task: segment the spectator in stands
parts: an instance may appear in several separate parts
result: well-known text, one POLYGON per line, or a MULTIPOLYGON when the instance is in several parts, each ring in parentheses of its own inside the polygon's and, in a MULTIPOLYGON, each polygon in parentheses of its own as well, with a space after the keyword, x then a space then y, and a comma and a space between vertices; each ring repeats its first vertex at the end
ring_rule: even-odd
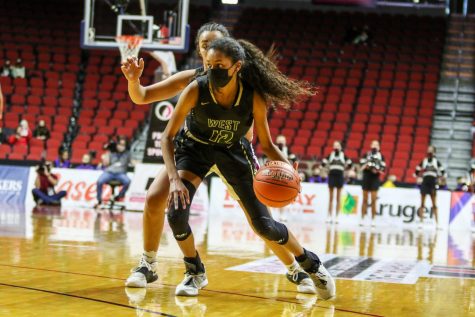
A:
MULTIPOLYGON (((379 141, 373 140, 371 144, 371 150, 360 160, 361 168, 363 172, 362 188, 363 190, 362 215, 362 220, 366 217, 368 205, 368 196, 371 196, 371 221, 375 219, 376 213, 376 206, 377 192, 380 186, 380 182, 379 177, 384 171, 386 166, 384 158, 380 151, 380 146, 379 141)), ((363 225, 362 221, 359 225, 363 225)), ((374 222, 372 225, 374 226, 374 222)))
POLYGON ((436 151, 435 147, 431 145, 427 150, 427 156, 422 161, 416 168, 415 175, 422 178, 422 182, 420 187, 421 199, 421 204, 418 210, 418 214, 420 219, 420 224, 421 226, 424 218, 423 211, 425 207, 425 200, 427 195, 430 195, 432 203, 432 210, 435 218, 436 226, 438 222, 438 217, 436 197, 436 192, 438 185, 438 178, 445 176, 445 171, 441 163, 437 159, 435 155, 436 151))
POLYGON ((3 118, 4 101, 3 93, 1 87, 1 83, 0 85, 0 120, 4 119, 3 118))
MULTIPOLYGON (((339 141, 335 141, 333 145, 333 150, 329 156, 322 161, 322 167, 329 170, 328 184, 329 190, 329 200, 328 217, 327 221, 331 222, 335 221, 338 222, 338 215, 340 208, 340 200, 341 190, 344 184, 344 171, 350 167, 352 163, 350 159, 346 157, 342 149, 341 143, 339 141), (336 188, 336 210, 335 217, 333 217, 333 208, 334 194, 336 188)), ((320 173, 321 178, 323 173, 320 173)))
POLYGON ((23 64, 21 59, 19 57, 16 61, 16 63, 11 69, 11 74, 13 78, 25 78, 26 76, 26 70, 24 65, 23 64))
POLYGON ((66 191, 61 191, 58 193, 56 193, 54 188, 58 182, 58 177, 54 174, 51 173, 51 163, 47 162, 37 167, 37 177, 35 181, 35 187, 32 191, 33 197, 37 205, 61 205, 61 199, 67 195, 66 191))
POLYGON ((0 75, 4 77, 8 77, 12 76, 12 68, 10 60, 6 60, 2 68, 1 73, 0 75))
POLYGON ((92 163, 92 157, 91 153, 85 153, 82 158, 82 162, 80 165, 76 166, 76 169, 80 169, 95 170, 96 168, 92 163))
POLYGON ((60 152, 59 156, 54 162, 54 166, 58 168, 71 168, 70 154, 68 150, 64 149, 63 148, 60 152))
POLYGON ((105 149, 109 150, 108 160, 108 165, 105 169, 104 173, 100 176, 97 182, 97 203, 94 208, 99 207, 102 203, 102 186, 114 180, 118 181, 122 184, 122 188, 118 195, 114 197, 114 201, 121 201, 125 196, 127 190, 130 184, 130 180, 127 174, 127 169, 131 159, 130 153, 127 148, 127 139, 124 137, 119 137, 117 142, 109 142, 105 147, 105 149))
POLYGON ((286 158, 289 158, 290 153, 291 154, 288 147, 287 148, 286 137, 283 135, 278 135, 276 138, 276 144, 280 150, 286 158))
POLYGON ((467 192, 470 191, 470 184, 468 180, 464 177, 457 177, 456 182, 456 186, 455 191, 463 192, 467 192))
POLYGON ((387 179, 382 186, 384 188, 393 188, 397 187, 396 182, 397 184, 397 176, 395 175, 389 175, 387 179))
POLYGON ((474 161, 471 165, 470 169, 467 176, 468 182, 470 186, 470 191, 473 193, 475 193, 475 163, 474 161))
POLYGON ((28 145, 29 141, 32 137, 32 133, 30 129, 27 121, 23 119, 23 120, 20 121, 20 124, 16 130, 16 133, 8 137, 8 143, 12 145, 17 144, 28 145))
POLYGON ((370 41, 371 37, 369 27, 368 25, 365 25, 359 32, 355 38, 353 40, 353 44, 368 44, 370 41))
POLYGON ((33 132, 33 136, 38 139, 46 141, 47 140, 50 138, 50 132, 48 128, 47 129, 46 124, 44 120, 40 120, 37 126, 33 132))
POLYGON ((321 176, 321 173, 322 167, 320 162, 316 162, 312 167, 312 176, 309 177, 308 182, 313 183, 323 183, 324 181, 321 176))
POLYGON ((352 185, 356 184, 357 181, 358 171, 360 168, 359 164, 355 163, 356 164, 352 164, 352 166, 346 171, 345 175, 346 183, 348 184, 352 184, 352 185))
POLYGON ((306 182, 308 178, 307 173, 303 170, 299 170, 299 174, 301 182, 306 182))

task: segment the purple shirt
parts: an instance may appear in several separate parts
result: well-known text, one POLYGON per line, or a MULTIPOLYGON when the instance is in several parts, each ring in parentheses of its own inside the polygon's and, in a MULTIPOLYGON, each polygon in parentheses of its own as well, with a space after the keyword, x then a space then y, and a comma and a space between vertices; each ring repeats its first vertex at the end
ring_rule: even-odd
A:
POLYGON ((76 169, 90 170, 94 170, 97 168, 93 165, 89 164, 83 164, 76 166, 76 169))
POLYGON ((60 168, 70 168, 71 166, 71 162, 69 160, 63 161, 59 160, 61 159, 56 159, 54 162, 54 166, 60 168))

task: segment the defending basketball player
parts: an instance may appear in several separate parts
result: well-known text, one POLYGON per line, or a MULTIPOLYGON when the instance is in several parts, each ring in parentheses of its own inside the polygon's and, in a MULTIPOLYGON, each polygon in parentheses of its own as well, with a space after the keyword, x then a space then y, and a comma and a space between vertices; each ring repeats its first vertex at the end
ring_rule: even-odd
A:
POLYGON ((285 225, 274 220, 265 206, 257 200, 253 187, 253 177, 256 171, 252 149, 249 142, 244 136, 254 122, 258 137, 267 157, 271 160, 288 162, 272 141, 267 121, 267 105, 272 103, 287 109, 302 96, 313 95, 312 89, 305 83, 293 81, 283 75, 277 68, 260 50, 250 43, 242 40, 239 42, 229 37, 215 40, 211 43, 207 56, 208 75, 199 77, 186 87, 163 134, 162 143, 163 155, 170 183, 168 202, 168 221, 175 237, 183 253, 186 271, 184 280, 177 286, 175 295, 196 296, 199 290, 208 284, 204 266, 195 247, 192 231, 188 223, 190 206, 197 188, 211 167, 216 166, 226 180, 231 185, 245 207, 247 215, 256 231, 265 239, 281 245, 294 255, 301 268, 311 276, 320 298, 329 299, 335 295, 335 283, 321 262, 318 256, 302 247, 285 225))
MULTIPOLYGON (((156 272, 156 257, 164 222, 166 203, 170 183, 165 168, 157 176, 148 191, 144 210, 143 223, 144 252, 139 264, 132 272, 126 282, 127 287, 145 287, 159 278, 156 272)), ((145 87, 141 86, 139 79, 144 67, 143 60, 139 61, 130 59, 121 69, 128 80, 128 89, 131 99, 138 104, 150 103, 170 98, 181 92, 203 69, 182 71, 161 82, 145 87)), ((286 276, 289 281, 297 285, 297 291, 304 293, 316 293, 315 287, 308 274, 302 271, 292 255, 280 245, 271 241, 266 241, 266 244, 288 269, 286 276)), ((196 45, 198 53, 203 59, 207 52, 209 44, 217 38, 230 36, 227 30, 223 25, 213 23, 207 23, 200 28, 197 35, 196 45)), ((252 141, 252 128, 246 136, 252 141)), ((243 209, 245 209, 239 198, 235 197, 243 209)), ((204 70, 208 66, 204 64, 204 70)))

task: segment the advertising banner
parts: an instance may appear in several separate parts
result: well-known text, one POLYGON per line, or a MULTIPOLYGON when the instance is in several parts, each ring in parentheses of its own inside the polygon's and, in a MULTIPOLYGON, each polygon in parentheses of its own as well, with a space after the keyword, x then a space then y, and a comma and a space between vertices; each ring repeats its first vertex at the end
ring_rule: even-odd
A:
POLYGON ((468 192, 454 192, 451 194, 450 211, 450 228, 459 229, 471 230, 475 231, 475 195, 468 192))
MULTIPOLYGON (((417 211, 420 205, 420 194, 418 189, 398 188, 379 188, 377 199, 377 210, 374 225, 399 226, 417 226, 419 221, 417 211)), ((327 184, 303 183, 301 192, 295 202, 281 209, 281 213, 285 213, 290 222, 295 216, 299 219, 310 219, 314 222, 324 222, 327 218, 329 199, 329 192, 327 184)), ((342 189, 340 201, 340 209, 338 221, 342 225, 353 225, 358 222, 361 217, 362 197, 362 190, 360 186, 348 185, 342 189)), ((213 178, 210 199, 210 210, 223 212, 240 210, 239 205, 233 199, 222 182, 217 178, 213 178)), ((449 222, 449 210, 451 193, 447 191, 438 191, 437 196, 439 226, 446 229, 449 222)), ((424 223, 430 225, 434 220, 434 215, 429 198, 424 209, 424 223)), ((370 205, 366 214, 371 214, 370 205)))
POLYGON ((26 196, 27 191, 30 168, 28 167, 10 166, 2 165, 0 168, 0 204, 7 204, 11 205, 20 204, 24 204, 26 196))
MULTIPOLYGON (((103 172, 102 170, 80 170, 76 169, 54 168, 51 172, 57 176, 58 176, 58 183, 55 187, 56 192, 63 190, 67 191, 67 196, 61 200, 63 206, 70 207, 93 207, 97 201, 97 181, 99 177, 103 172)), ((102 200, 106 201, 110 199, 112 194, 110 186, 104 184, 103 189, 102 200)), ((33 189, 36 172, 34 168, 31 168, 29 192, 33 189)), ((133 179, 133 173, 128 173, 128 178, 133 179)))
POLYGON ((150 113, 150 121, 143 161, 145 163, 163 163, 162 151, 161 146, 161 137, 164 130, 173 112, 175 104, 174 100, 168 100, 159 102, 152 106, 150 113))
MULTIPOLYGON (((137 210, 141 211, 144 209, 146 196, 147 191, 155 178, 164 166, 163 164, 136 164, 134 175, 130 186, 126 196, 126 208, 129 210, 137 210)), ((206 184, 201 184, 194 196, 191 211, 192 214, 203 214, 207 212, 209 205, 208 192, 208 188, 206 184)))

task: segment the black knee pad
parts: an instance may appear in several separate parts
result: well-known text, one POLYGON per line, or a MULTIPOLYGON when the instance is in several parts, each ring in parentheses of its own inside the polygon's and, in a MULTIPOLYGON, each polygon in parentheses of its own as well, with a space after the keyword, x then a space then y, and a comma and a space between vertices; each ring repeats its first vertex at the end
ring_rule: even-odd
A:
MULTIPOLYGON (((190 207, 189 203, 184 210, 180 200, 179 204, 179 208, 175 209, 174 203, 171 203, 170 207, 167 214, 168 221, 173 233, 176 240, 181 241, 186 240, 191 233, 192 232, 188 222, 189 218, 190 211, 190 207)), ((184 179, 181 180, 189 192, 190 202, 191 203, 195 193, 196 189, 192 183, 184 179)))
POLYGON ((277 222, 273 219, 265 216, 262 216, 257 218, 252 219, 253 226, 257 233, 268 240, 277 242, 279 244, 286 244, 288 240, 288 231, 285 225, 281 223, 277 222))

